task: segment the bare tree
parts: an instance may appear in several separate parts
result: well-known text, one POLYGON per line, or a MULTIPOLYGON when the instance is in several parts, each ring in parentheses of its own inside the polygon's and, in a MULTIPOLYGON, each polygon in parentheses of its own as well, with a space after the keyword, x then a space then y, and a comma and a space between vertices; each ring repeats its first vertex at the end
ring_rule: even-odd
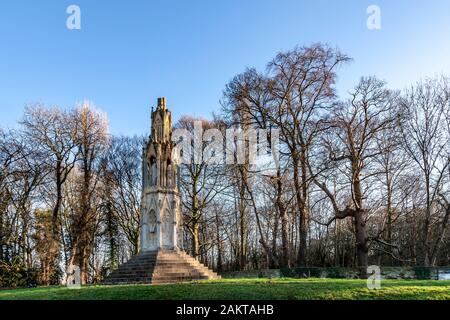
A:
POLYGON ((141 188, 142 179, 141 156, 144 139, 136 136, 131 138, 125 137, 121 137, 113 138, 110 146, 104 160, 104 185, 111 189, 110 207, 105 209, 113 214, 111 218, 116 219, 120 229, 124 234, 130 244, 132 253, 137 254, 139 247, 139 235, 141 188))
POLYGON ((6 227, 7 213, 7 209, 11 201, 9 179, 13 172, 12 166, 22 153, 22 144, 16 145, 18 144, 13 143, 14 140, 11 133, 0 129, 0 260, 5 260, 4 248, 6 244, 9 233, 6 227))
MULTIPOLYGON (((450 107, 450 102, 448 93, 449 87, 445 78, 422 81, 405 92, 401 102, 405 115, 400 124, 404 140, 403 146, 409 156, 413 160, 423 176, 423 188, 426 194, 425 207, 425 212, 421 234, 423 247, 423 265, 435 265, 441 235, 435 244, 430 237, 430 229, 433 223, 433 205, 440 199, 449 165, 448 149, 449 139, 446 130, 446 112, 450 107)), ((441 226, 440 235, 445 234, 448 218, 439 219, 441 226)))
POLYGON ((88 283, 89 260, 94 242, 95 233, 98 227, 99 211, 99 200, 96 192, 100 181, 100 160, 107 148, 108 139, 107 124, 106 116, 95 109, 89 103, 85 102, 75 110, 76 137, 75 139, 80 156, 79 160, 77 192, 79 196, 76 206, 75 214, 72 218, 71 233, 72 238, 70 260, 69 265, 76 266, 80 268, 82 283, 88 283))
POLYGON ((300 238, 298 257, 298 264, 302 266, 307 264, 307 237, 309 225, 308 200, 308 194, 311 181, 308 170, 309 151, 319 131, 317 125, 317 118, 322 112, 330 107, 335 97, 333 85, 336 79, 336 69, 344 63, 350 60, 348 56, 336 50, 320 44, 316 44, 309 47, 298 48, 286 53, 280 53, 269 65, 269 69, 273 74, 272 90, 277 110, 275 122, 280 130, 292 160, 292 169, 300 224, 299 228, 300 238))
MULTIPOLYGON (((272 121, 278 117, 273 113, 277 111, 273 106, 273 97, 270 88, 270 79, 260 74, 255 69, 249 69, 245 72, 235 77, 226 87, 224 92, 223 111, 225 116, 230 124, 246 128, 269 130, 267 138, 269 145, 271 141, 271 133, 270 128, 276 125, 272 121)), ((267 172, 263 173, 259 170, 258 174, 264 174, 270 176, 270 183, 276 195, 272 197, 281 221, 282 251, 281 259, 276 258, 276 236, 273 237, 272 251, 268 256, 272 257, 272 264, 283 267, 290 266, 290 247, 288 231, 287 206, 289 201, 284 199, 286 169, 280 167, 270 174, 267 172)), ((241 168, 242 177, 238 179, 246 180, 250 170, 245 167, 241 168)), ((244 198, 245 186, 241 188, 241 197, 244 198)), ((276 235, 278 228, 274 228, 273 232, 276 235)), ((275 220, 275 224, 278 225, 278 216, 275 220)), ((268 251, 268 244, 265 245, 268 251)))
POLYGON ((213 155, 207 153, 207 148, 211 141, 205 141, 209 138, 205 135, 209 129, 221 129, 221 123, 188 117, 182 117, 175 126, 175 128, 184 129, 194 135, 194 127, 196 122, 201 124, 201 132, 198 138, 201 145, 200 149, 193 151, 198 153, 199 159, 194 159, 194 153, 188 164, 184 162, 181 166, 180 183, 183 207, 187 210, 184 216, 184 224, 191 237, 191 252, 194 257, 200 256, 204 257, 205 251, 212 243, 200 242, 200 228, 202 223, 206 222, 205 211, 217 195, 228 186, 222 182, 224 176, 222 172, 222 167, 220 163, 212 163, 211 159, 213 155))
MULTIPOLYGON (((298 265, 307 265, 307 237, 309 225, 308 208, 308 194, 311 181, 308 170, 309 151, 319 131, 317 124, 322 112, 330 108, 331 104, 335 97, 334 88, 337 68, 346 62, 350 60, 345 54, 321 44, 315 44, 309 47, 300 47, 285 53, 280 53, 268 65, 267 76, 259 75, 256 71, 250 70, 234 79, 227 87, 225 95, 230 105, 234 107, 234 112, 240 112, 245 123, 249 122, 262 128, 267 128, 268 123, 280 129, 283 141, 286 147, 286 151, 292 162, 293 177, 299 221, 300 243, 298 249, 298 265)), ((283 246, 285 261, 288 248, 286 230, 286 214, 281 209, 282 227, 282 234, 285 239, 283 246)))
POLYGON ((329 122, 329 128, 323 142, 329 155, 327 166, 331 166, 329 162, 342 162, 341 172, 348 180, 350 199, 347 199, 346 209, 341 209, 336 198, 336 193, 329 189, 325 181, 320 177, 325 171, 314 173, 314 180, 318 187, 327 195, 333 206, 334 216, 327 222, 327 226, 337 219, 352 218, 354 223, 358 263, 359 267, 367 267, 368 263, 369 239, 366 227, 368 210, 364 202, 365 196, 363 182, 378 173, 370 170, 373 158, 385 151, 377 148, 376 142, 379 134, 394 124, 395 118, 392 113, 396 98, 392 92, 386 89, 384 83, 374 78, 363 78, 359 84, 351 94, 350 100, 343 104, 337 105, 329 122))
POLYGON ((74 135, 73 116, 69 113, 56 108, 47 108, 41 105, 28 106, 25 110, 25 114, 21 123, 23 127, 23 135, 43 154, 48 169, 53 176, 50 194, 52 199, 52 232, 46 235, 52 238, 53 245, 49 250, 48 255, 52 257, 51 261, 47 266, 48 270, 45 271, 49 278, 44 281, 48 282, 53 272, 54 267, 59 254, 59 244, 60 238, 58 221, 60 212, 63 193, 63 186, 68 176, 74 167, 77 158, 75 146, 74 135))

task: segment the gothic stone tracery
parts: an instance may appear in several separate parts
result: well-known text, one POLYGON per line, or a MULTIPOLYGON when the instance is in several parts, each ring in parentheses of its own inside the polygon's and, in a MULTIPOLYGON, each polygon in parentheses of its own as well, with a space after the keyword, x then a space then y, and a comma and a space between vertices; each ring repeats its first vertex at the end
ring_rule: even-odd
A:
POLYGON ((180 202, 178 190, 178 168, 172 156, 174 145, 171 140, 172 132, 172 119, 171 112, 167 110, 165 98, 159 98, 156 110, 152 110, 151 125, 151 135, 143 151, 143 181, 142 204, 141 231, 141 242, 140 247, 141 251, 151 251, 161 249, 174 249, 181 248, 180 215, 180 202))

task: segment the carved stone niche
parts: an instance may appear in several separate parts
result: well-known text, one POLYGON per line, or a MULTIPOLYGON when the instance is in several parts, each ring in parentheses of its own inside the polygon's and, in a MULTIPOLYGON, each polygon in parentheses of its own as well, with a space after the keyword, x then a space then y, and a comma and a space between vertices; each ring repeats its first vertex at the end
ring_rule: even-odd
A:
POLYGON ((149 244, 148 246, 152 249, 156 249, 158 245, 157 242, 157 219, 156 214, 154 210, 151 210, 150 215, 149 213, 148 228, 148 232, 149 238, 148 242, 149 244))
POLYGON ((174 245, 173 238, 174 240, 174 228, 173 223, 174 221, 172 216, 169 211, 167 209, 163 211, 163 214, 161 218, 161 225, 162 243, 162 247, 166 249, 173 249, 174 245))
POLYGON ((158 246, 157 231, 157 219, 155 210, 151 210, 145 214, 143 218, 142 233, 142 247, 146 250, 156 250, 158 246))

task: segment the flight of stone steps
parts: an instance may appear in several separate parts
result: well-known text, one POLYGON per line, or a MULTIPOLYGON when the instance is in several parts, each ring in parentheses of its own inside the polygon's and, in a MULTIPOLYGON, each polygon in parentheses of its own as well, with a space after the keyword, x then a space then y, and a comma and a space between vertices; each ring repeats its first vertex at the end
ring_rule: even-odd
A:
POLYGON ((182 251, 176 250, 158 250, 160 251, 143 252, 133 257, 127 262, 114 271, 105 279, 104 284, 135 284, 139 283, 158 284, 164 284, 202 280, 220 279, 220 276, 202 264, 197 260, 182 251))

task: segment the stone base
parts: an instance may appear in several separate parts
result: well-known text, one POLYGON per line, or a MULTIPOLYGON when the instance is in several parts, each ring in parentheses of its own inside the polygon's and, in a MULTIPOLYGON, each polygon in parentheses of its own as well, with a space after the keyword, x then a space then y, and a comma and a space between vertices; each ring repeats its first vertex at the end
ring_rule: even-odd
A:
POLYGON ((139 283, 158 284, 163 284, 184 282, 215 279, 220 279, 219 275, 208 268, 195 259, 191 257, 184 252, 179 250, 160 250, 154 251, 142 252, 134 256, 127 262, 114 271, 105 279, 104 284, 135 284, 139 283))

